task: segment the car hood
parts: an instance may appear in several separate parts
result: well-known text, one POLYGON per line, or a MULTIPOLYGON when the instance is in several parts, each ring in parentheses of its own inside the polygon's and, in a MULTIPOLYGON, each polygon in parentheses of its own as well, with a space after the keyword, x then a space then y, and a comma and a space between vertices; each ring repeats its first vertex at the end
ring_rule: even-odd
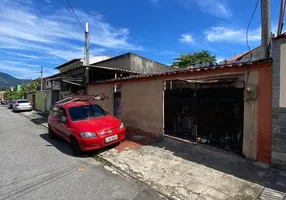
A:
POLYGON ((111 116, 103 116, 101 117, 97 117, 84 120, 80 121, 74 123, 76 129, 80 132, 95 132, 97 133, 103 130, 116 128, 120 126, 121 122, 121 121, 111 116))

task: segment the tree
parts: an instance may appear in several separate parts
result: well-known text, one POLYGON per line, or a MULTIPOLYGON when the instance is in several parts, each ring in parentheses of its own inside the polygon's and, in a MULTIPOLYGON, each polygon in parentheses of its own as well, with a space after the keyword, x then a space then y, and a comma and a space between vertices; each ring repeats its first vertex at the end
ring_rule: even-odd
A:
POLYGON ((4 93, 4 99, 9 100, 14 100, 21 99, 23 95, 22 92, 21 92, 6 90, 4 93))
POLYGON ((211 55, 212 54, 208 51, 204 50, 203 51, 191 53, 185 54, 181 54, 180 57, 174 59, 175 61, 172 65, 180 68, 184 68, 192 65, 201 64, 207 63, 207 62, 211 63, 216 62, 216 57, 211 55))
POLYGON ((22 88, 22 92, 26 94, 26 93, 33 92, 37 90, 40 90, 41 82, 39 78, 37 79, 36 79, 27 84, 23 85, 22 88))

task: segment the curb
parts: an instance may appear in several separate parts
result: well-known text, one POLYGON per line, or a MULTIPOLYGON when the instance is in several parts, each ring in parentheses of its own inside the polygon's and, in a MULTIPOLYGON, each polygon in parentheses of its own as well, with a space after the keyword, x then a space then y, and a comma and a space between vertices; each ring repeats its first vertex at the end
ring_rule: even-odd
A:
POLYGON ((98 161, 106 165, 115 170, 122 176, 129 179, 143 187, 145 189, 149 190, 154 194, 158 196, 162 199, 173 200, 178 200, 175 198, 171 197, 160 191, 150 186, 150 185, 143 181, 139 180, 136 176, 129 172, 123 170, 118 167, 110 162, 111 161, 106 160, 102 155, 95 155, 93 158, 98 161))

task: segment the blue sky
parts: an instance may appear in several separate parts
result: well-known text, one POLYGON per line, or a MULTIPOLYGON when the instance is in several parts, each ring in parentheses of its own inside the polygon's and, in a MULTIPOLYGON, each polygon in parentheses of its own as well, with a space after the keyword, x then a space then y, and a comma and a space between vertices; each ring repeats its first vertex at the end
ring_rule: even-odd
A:
MULTIPOLYGON (((117 55, 128 52, 133 52, 146 57, 168 65, 172 63, 174 58, 183 53, 193 52, 203 50, 208 50, 220 60, 247 51, 245 36, 247 25, 257 0, 132 0, 69 0, 83 25, 86 20, 90 25, 90 31, 91 55, 117 55)), ((84 57, 84 34, 82 29, 72 16, 66 0, 0 0, 0 71, 5 72, 20 78, 35 78, 39 76, 40 64, 44 66, 44 77, 58 72, 53 68, 73 58, 84 57)), ((250 28, 249 35, 250 48, 254 48, 260 44, 260 3, 250 28)), ((271 0, 271 26, 274 33, 276 31, 279 9, 279 0, 271 0)))

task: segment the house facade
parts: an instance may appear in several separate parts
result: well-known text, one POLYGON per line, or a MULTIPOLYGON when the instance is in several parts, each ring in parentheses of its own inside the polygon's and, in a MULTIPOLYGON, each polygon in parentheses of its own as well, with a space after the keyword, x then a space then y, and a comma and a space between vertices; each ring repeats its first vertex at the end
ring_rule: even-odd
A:
POLYGON ((140 75, 133 77, 125 77, 114 80, 99 81, 89 84, 87 88, 87 94, 92 95, 99 92, 105 94, 108 98, 98 103, 111 113, 115 113, 116 109, 120 110, 118 116, 129 129, 136 129, 158 137, 165 135, 166 136, 176 138, 195 143, 200 143, 213 146, 240 154, 250 159, 258 161, 271 163, 271 117, 272 109, 271 105, 272 99, 272 63, 271 59, 244 63, 240 63, 180 71, 176 71, 150 75, 140 75), (116 101, 115 88, 120 88, 120 102, 116 101))

